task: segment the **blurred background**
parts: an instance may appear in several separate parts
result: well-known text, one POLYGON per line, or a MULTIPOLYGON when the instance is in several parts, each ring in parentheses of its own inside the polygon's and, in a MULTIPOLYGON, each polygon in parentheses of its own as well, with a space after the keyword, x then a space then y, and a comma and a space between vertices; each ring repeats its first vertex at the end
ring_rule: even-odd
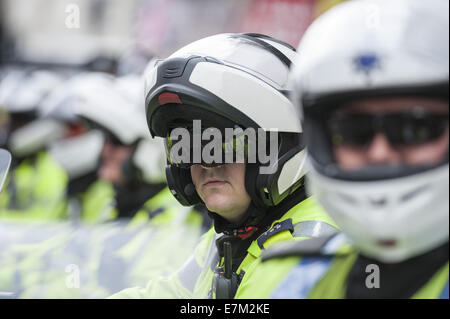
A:
POLYGON ((162 141, 151 139, 145 121, 142 75, 147 65, 159 58, 165 58, 177 49, 197 39, 222 32, 250 32, 270 35, 296 47, 309 24, 323 12, 342 1, 336 0, 17 0, 0 0, 0 146, 12 154, 11 168, 0 196, 0 298, 104 298, 127 287, 144 286, 153 276, 171 273, 189 256, 199 237, 211 227, 211 220, 202 207, 186 208, 180 206, 166 186, 164 173, 165 157, 162 141))
POLYGON ((42 63, 56 63, 82 65, 99 56, 117 58, 133 48, 139 48, 150 54, 164 57, 183 45, 206 36, 224 32, 249 32, 262 33, 278 38, 296 47, 305 29, 313 19, 341 0, 233 0, 226 1, 214 0, 75 0, 1 0, 2 20, 2 50, 5 61, 24 61, 42 63))

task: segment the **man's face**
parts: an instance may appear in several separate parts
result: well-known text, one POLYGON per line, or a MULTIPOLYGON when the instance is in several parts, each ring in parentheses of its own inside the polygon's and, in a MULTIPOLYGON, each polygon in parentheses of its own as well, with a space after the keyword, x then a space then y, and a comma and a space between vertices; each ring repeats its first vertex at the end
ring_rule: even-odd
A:
POLYGON ((108 181, 117 186, 121 185, 125 183, 126 178, 123 174, 122 167, 126 160, 128 160, 132 153, 133 149, 131 146, 117 145, 106 140, 101 153, 101 162, 99 170, 99 177, 103 180, 108 181))
POLYGON ((368 121, 355 122, 359 126, 356 132, 369 137, 365 143, 346 143, 345 139, 340 143, 334 143, 334 152, 338 165, 344 170, 357 170, 366 166, 379 164, 412 166, 427 165, 435 165, 443 161, 448 152, 449 138, 449 125, 448 121, 449 103, 440 100, 420 98, 397 97, 399 98, 365 99, 356 101, 342 107, 344 117, 357 115, 362 119, 372 116, 383 116, 391 121, 391 125, 380 124, 380 128, 374 130, 373 136, 367 133, 368 121), (418 140, 413 143, 405 143, 401 140, 408 140, 408 136, 412 136, 411 141, 418 140), (423 135, 423 141, 419 140, 423 135), (407 135, 409 130, 411 134, 407 135))
POLYGON ((191 176, 197 192, 200 197, 206 205, 209 210, 218 214, 229 221, 234 223, 238 223, 249 206, 251 201, 250 197, 245 188, 245 163, 232 163, 214 167, 205 167, 198 164, 191 166, 191 176))

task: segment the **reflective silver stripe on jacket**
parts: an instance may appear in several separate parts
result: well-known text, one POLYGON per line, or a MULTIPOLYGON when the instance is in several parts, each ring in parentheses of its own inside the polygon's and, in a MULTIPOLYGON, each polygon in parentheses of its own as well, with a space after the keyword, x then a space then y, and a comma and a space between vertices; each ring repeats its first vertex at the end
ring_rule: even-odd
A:
POLYGON ((193 293, 196 283, 205 268, 210 267, 213 271, 217 264, 218 260, 218 252, 215 243, 217 236, 218 235, 214 235, 212 240, 210 244, 205 262, 203 267, 197 263, 194 254, 189 258, 177 272, 177 276, 184 287, 193 293))
POLYGON ((190 291, 193 292, 197 281, 202 271, 202 268, 197 262, 194 255, 191 255, 189 258, 178 271, 177 276, 184 287, 190 291))
POLYGON ((292 233, 293 237, 314 237, 329 236, 340 231, 328 223, 321 221, 305 221, 294 224, 294 232, 292 233))
POLYGON ((214 271, 219 261, 219 256, 218 251, 216 246, 216 242, 217 238, 221 235, 217 234, 214 234, 216 235, 214 236, 210 246, 209 249, 205 264, 205 266, 209 266, 212 271, 214 271))

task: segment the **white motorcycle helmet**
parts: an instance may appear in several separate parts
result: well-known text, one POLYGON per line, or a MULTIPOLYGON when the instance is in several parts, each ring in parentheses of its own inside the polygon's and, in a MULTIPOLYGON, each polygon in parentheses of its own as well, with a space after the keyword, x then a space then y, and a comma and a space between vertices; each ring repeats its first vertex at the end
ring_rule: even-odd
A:
POLYGON ((75 177, 94 167, 99 158, 104 139, 100 131, 107 132, 115 138, 121 145, 136 145, 132 159, 132 164, 139 172, 144 181, 148 183, 159 183, 164 182, 165 151, 160 141, 152 140, 147 128, 140 98, 142 97, 142 79, 138 76, 116 77, 103 73, 92 72, 80 74, 74 77, 61 89, 48 98, 43 107, 42 116, 56 118, 71 122, 80 119, 84 119, 97 128, 84 135, 70 141, 61 141, 51 146, 51 152, 61 163, 65 167, 72 171, 75 177), (81 160, 78 156, 72 157, 73 152, 81 152, 85 154, 81 160))
POLYGON ((293 102, 299 107, 306 135, 310 162, 312 167, 310 189, 332 217, 365 255, 386 262, 399 262, 430 250, 448 241, 449 233, 449 180, 448 147, 445 159, 437 165, 421 166, 398 165, 382 169, 370 165, 365 168, 351 171, 338 166, 333 151, 331 133, 326 118, 345 103, 363 98, 386 97, 425 97, 442 100, 448 104, 449 66, 449 2, 445 0, 422 1, 404 0, 384 0, 380 1, 352 1, 338 6, 318 18, 307 31, 299 46, 300 57, 291 73, 291 79, 294 86, 293 102))
MULTIPOLYGON (((294 108, 287 96, 290 89, 288 81, 289 68, 297 54, 293 48, 279 40, 264 35, 256 34, 225 33, 204 38, 187 45, 174 53, 166 59, 147 68, 145 89, 147 121, 151 134, 165 138, 168 156, 172 145, 168 138, 172 128, 190 126, 196 120, 201 120, 204 127, 214 127, 223 131, 227 128, 262 129, 267 133, 276 131, 280 140, 273 172, 265 174, 260 173, 260 168, 267 165, 260 162, 246 164, 246 189, 252 199, 252 203, 259 209, 255 220, 261 217, 268 208, 278 205, 302 186, 306 153, 302 144, 302 129, 294 108)), ((186 207, 202 203, 192 183, 189 167, 195 159, 184 167, 169 157, 166 173, 169 188, 180 203, 186 207)), ((191 151, 189 155, 193 158, 195 152, 191 151)))
POLYGON ((77 101, 75 92, 76 88, 77 76, 62 83, 47 96, 39 106, 38 111, 41 122, 51 120, 57 121, 62 124, 64 133, 61 137, 50 143, 47 147, 50 155, 66 172, 71 180, 93 173, 97 170, 100 157, 101 150, 104 143, 104 135, 102 131, 98 129, 89 129, 88 125, 75 113, 77 101))
POLYGON ((0 83, 0 108, 5 110, 9 115, 10 120, 7 128, 6 143, 13 156, 23 158, 34 154, 43 149, 50 143, 60 138, 64 133, 63 125, 58 121, 51 119, 38 119, 38 111, 41 104, 48 94, 54 90, 66 77, 63 73, 54 71, 15 67, 4 69, 4 73, 0 83))

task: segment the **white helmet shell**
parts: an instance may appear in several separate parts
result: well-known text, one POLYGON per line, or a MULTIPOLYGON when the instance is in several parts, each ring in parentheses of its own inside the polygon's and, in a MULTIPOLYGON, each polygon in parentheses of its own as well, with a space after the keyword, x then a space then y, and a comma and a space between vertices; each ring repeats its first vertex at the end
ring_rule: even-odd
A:
MULTIPOLYGON (((146 115, 151 135, 167 138, 174 126, 179 127, 180 123, 192 123, 200 119, 205 127, 214 127, 223 130, 227 128, 257 129, 259 133, 275 132, 282 142, 276 152, 276 159, 267 165, 258 160, 256 165, 247 165, 247 173, 246 188, 256 206, 264 207, 275 206, 302 186, 306 153, 302 139, 302 127, 297 115, 295 108, 287 96, 290 90, 289 71, 294 59, 297 55, 294 48, 279 40, 261 34, 241 33, 224 33, 207 37, 187 45, 159 63, 150 62, 145 74, 146 115)), ((171 162, 166 170, 171 191, 182 204, 186 206, 198 204, 201 200, 193 189, 190 172, 171 162)))
POLYGON ((382 1, 364 0, 360 1, 351 1, 337 6, 318 18, 306 32, 298 48, 300 56, 293 71, 298 91, 314 96, 332 92, 343 92, 367 89, 406 86, 412 87, 447 80, 449 76, 449 2, 445 0, 421 1, 411 0, 382 1))
POLYGON ((100 155, 104 141, 104 134, 99 130, 90 130, 90 131, 82 135, 70 138, 62 138, 57 140, 49 145, 49 153, 56 162, 61 165, 67 173, 70 179, 73 179, 95 171, 97 168, 100 155), (80 154, 84 154, 81 157, 80 154))
POLYGON ((44 97, 62 82, 63 76, 53 72, 42 70, 33 71, 25 69, 16 69, 12 68, 4 75, 0 83, 0 107, 7 109, 11 113, 33 112, 36 111, 44 97))
POLYGON ((138 145, 136 149, 135 153, 133 157, 133 163, 142 173, 144 181, 155 184, 160 183, 166 183, 165 171, 166 159, 166 155, 163 140, 159 137, 152 138, 154 139, 149 138, 141 140, 138 145))
POLYGON ((448 240, 449 234, 449 203, 448 199, 449 185, 449 167, 447 165, 420 174, 384 181, 358 182, 337 180, 323 176, 313 170, 309 177, 310 192, 316 196, 325 209, 345 233, 354 239, 354 244, 366 254, 384 262, 398 262, 419 254, 448 240))
MULTIPOLYGON (((194 42, 173 53, 167 60, 177 58, 186 58, 190 56, 214 57, 208 61, 220 60, 220 63, 201 62, 196 65, 189 78, 190 83, 207 91, 231 105, 250 118, 266 131, 274 130, 284 132, 301 133, 302 129, 291 102, 280 91, 286 91, 290 89, 289 74, 289 66, 268 50, 261 49, 261 45, 251 41, 245 41, 244 35, 237 35, 226 33, 204 38, 194 42), (277 106, 278 116, 272 116, 274 105, 277 106)), ((295 51, 269 38, 262 37, 255 39, 271 46, 282 53, 289 64, 297 55, 295 51)), ((157 63, 151 61, 145 73, 145 96, 152 92, 157 81, 157 63)))
MULTIPOLYGON (((383 91, 410 93, 436 85, 448 87, 449 71, 449 2, 445 0, 422 1, 418 0, 385 0, 375 1, 364 0, 348 2, 336 7, 317 19, 307 31, 299 46, 300 57, 291 73, 291 79, 295 89, 292 97, 294 104, 300 104, 300 113, 303 120, 308 121, 311 114, 323 114, 330 109, 319 101, 326 98, 328 102, 339 104, 336 99, 344 95, 361 97, 383 91)), ((338 177, 326 171, 327 165, 311 143, 308 148, 311 163, 310 192, 316 195, 319 201, 344 232, 348 234, 364 254, 385 262, 398 262, 423 253, 449 240, 449 173, 448 160, 431 169, 375 180, 352 180, 338 177)), ((310 128, 306 125, 306 134, 311 136, 310 128)), ((318 126, 311 121, 306 124, 314 125, 317 133, 318 126)))
MULTIPOLYGON (((140 76, 133 75, 116 78, 104 73, 83 73, 72 78, 66 85, 49 96, 43 104, 41 115, 45 117, 51 117, 67 121, 73 121, 80 117, 96 123, 120 140, 125 146, 138 142, 132 161, 134 165, 141 171, 144 181, 151 183, 160 183, 164 180, 165 152, 161 142, 152 139, 147 127, 145 117, 143 95, 143 82, 140 76)), ((102 135, 97 130, 93 130, 84 136, 66 141, 61 141, 52 145, 51 152, 70 173, 72 177, 76 177, 85 172, 93 169, 99 156, 103 141, 102 135), (73 154, 81 151, 90 153, 85 158, 73 161, 73 154)))
MULTIPOLYGON (((145 117, 143 109, 139 103, 139 98, 142 91, 139 77, 130 77, 117 79, 107 74, 101 73, 84 73, 74 77, 67 84, 67 91, 63 94, 59 93, 55 100, 63 102, 64 106, 59 106, 61 117, 69 119, 75 115, 89 120, 100 125, 114 135, 125 145, 131 144, 141 138, 150 137, 146 126, 145 117)), ((45 114, 49 114, 56 111, 49 108, 45 114)))

